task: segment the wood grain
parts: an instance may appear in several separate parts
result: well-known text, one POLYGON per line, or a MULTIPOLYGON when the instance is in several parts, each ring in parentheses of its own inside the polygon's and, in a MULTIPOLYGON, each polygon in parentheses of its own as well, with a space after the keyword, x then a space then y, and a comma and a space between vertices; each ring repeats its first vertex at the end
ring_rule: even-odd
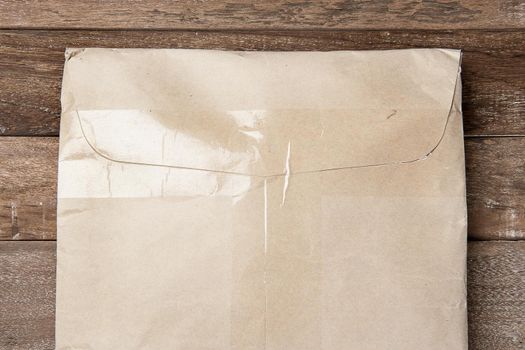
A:
MULTIPOLYGON (((469 319, 469 341, 471 350, 492 350, 496 349, 515 350, 522 349, 525 341, 525 258, 525 242, 494 242, 470 242, 468 256, 468 297, 469 319)), ((36 350, 53 349, 54 335, 55 256, 55 242, 0 242, 0 315, 0 349, 29 349, 36 350)))
POLYGON ((469 349, 525 350, 525 242, 492 242, 469 242, 468 267, 468 297, 469 319, 469 349))
POLYGON ((0 239, 18 239, 22 240, 37 239, 56 239, 56 187, 58 152, 58 139, 53 137, 49 138, 41 137, 28 138, 22 137, 0 137, 0 239))
POLYGON ((465 144, 467 179, 468 224, 469 238, 482 240, 499 239, 511 240, 516 239, 525 239, 525 137, 509 137, 507 138, 492 138, 466 139, 465 144))
POLYGON ((0 242, 0 349, 9 350, 54 350, 54 321, 55 299, 55 267, 56 263, 55 242, 0 242))
POLYGON ((5 0, 0 2, 0 23, 3 28, 117 28, 134 29, 138 28, 161 29, 266 29, 270 28, 289 29, 368 29, 387 28, 412 29, 516 28, 524 27, 524 5, 518 0, 505 1, 479 0, 452 0, 418 1, 395 0, 391 1, 375 1, 357 0, 353 1, 337 0, 308 1, 302 0, 241 1, 221 0, 195 1, 186 0, 182 1, 153 0, 128 2, 123 0, 89 1, 57 0, 35 0, 31 1, 5 0))
POLYGON ((60 86, 64 57, 63 52, 66 47, 143 47, 172 48, 204 48, 238 50, 331 50, 354 49, 387 49, 431 47, 463 48, 463 103, 466 135, 525 135, 525 31, 347 31, 248 31, 225 32, 202 31, 198 32, 182 31, 25 31, 0 31, 0 131, 0 135, 58 135, 60 111, 60 86))
MULTIPOLYGON (((525 238, 525 157, 525 137, 506 137, 502 138, 466 138, 467 194, 469 213, 469 235, 471 239, 495 240, 504 239, 516 240, 525 238)), ((25 239, 55 239, 56 223, 55 225, 58 137, 0 137, 0 154, 6 155, 0 159, 0 181, 3 185, 0 191, 0 240, 25 239)))

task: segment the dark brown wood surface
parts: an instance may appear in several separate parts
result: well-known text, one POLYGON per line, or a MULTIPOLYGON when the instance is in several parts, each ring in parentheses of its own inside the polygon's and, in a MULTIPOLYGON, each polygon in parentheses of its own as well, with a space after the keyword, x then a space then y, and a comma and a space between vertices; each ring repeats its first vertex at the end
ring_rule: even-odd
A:
POLYGON ((430 47, 458 48, 464 51, 462 70, 469 238, 468 279, 469 339, 470 350, 506 350, 525 349, 525 5, 524 0, 463 0, 315 1, 295 0, 241 1, 226 0, 194 1, 140 0, 136 1, 0 0, 0 350, 50 350, 54 348, 55 245, 56 233, 56 189, 61 77, 65 47, 117 47, 196 48, 242 50, 317 50, 388 49, 430 47))
MULTIPOLYGON (((469 335, 470 350, 490 350, 494 349, 511 350, 523 349, 525 337, 525 315, 522 311, 525 307, 525 241, 517 242, 470 242, 468 254, 468 289, 469 335)), ((56 261, 55 242, 0 242, 0 287, 2 291, 0 306, 0 349, 15 349, 48 350, 53 349, 54 336, 55 267, 56 261)))
POLYGON ((468 261, 468 299, 469 321, 469 350, 515 350, 525 350, 525 241, 511 242, 503 242, 469 242, 468 261))
MULTIPOLYGON (((525 238, 525 156, 525 138, 521 137, 467 138, 465 142, 467 174, 467 194, 469 213, 469 237, 473 239, 496 240, 506 239, 513 240, 525 238)), ((0 137, 0 154, 4 155, 0 160, 0 181, 6 186, 0 193, 0 240, 26 239, 55 239, 56 180, 57 176, 58 137, 0 137)))
POLYGON ((58 147, 58 138, 52 137, 0 137, 0 240, 9 239, 31 240, 32 239, 43 240, 56 238, 56 202, 58 147))
POLYGON ((466 138, 465 143, 467 179, 468 229, 470 239, 489 240, 512 240, 525 239, 525 137, 490 137, 488 138, 466 138))
POLYGON ((0 349, 5 350, 11 349, 22 350, 54 350, 55 273, 56 257, 55 250, 56 242, 0 242, 0 349))
POLYGON ((3 0, 0 4, 0 26, 6 28, 116 28, 135 29, 139 28, 162 29, 205 29, 265 29, 269 28, 292 29, 322 29, 326 28, 353 29, 399 28, 406 29, 523 28, 525 8, 520 0, 451 0, 417 1, 395 0, 391 1, 337 0, 308 1, 302 0, 240 1, 224 0, 192 1, 188 0, 180 1, 155 0, 130 2, 119 0, 93 1, 57 0, 35 0, 31 1, 3 0))
POLYGON ((227 32, 147 31, 0 31, 0 109, 0 135, 58 135, 60 108, 60 88, 65 47, 135 47, 198 48, 244 50, 326 50, 359 49, 388 49, 430 47, 441 47, 462 49, 464 53, 462 65, 464 125, 466 135, 525 135, 525 38, 524 32, 508 31, 484 31, 474 30, 447 32, 440 31, 293 31, 227 32))

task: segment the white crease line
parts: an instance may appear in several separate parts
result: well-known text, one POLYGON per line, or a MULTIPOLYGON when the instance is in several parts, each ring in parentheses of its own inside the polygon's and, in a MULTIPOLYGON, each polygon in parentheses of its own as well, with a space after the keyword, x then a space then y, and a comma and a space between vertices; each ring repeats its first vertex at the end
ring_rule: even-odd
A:
POLYGON ((282 197, 281 205, 280 205, 282 208, 285 202, 286 194, 288 187, 289 183, 290 171, 290 166, 291 146, 291 141, 289 141, 288 144, 287 156, 286 159, 284 173, 284 183, 282 197))

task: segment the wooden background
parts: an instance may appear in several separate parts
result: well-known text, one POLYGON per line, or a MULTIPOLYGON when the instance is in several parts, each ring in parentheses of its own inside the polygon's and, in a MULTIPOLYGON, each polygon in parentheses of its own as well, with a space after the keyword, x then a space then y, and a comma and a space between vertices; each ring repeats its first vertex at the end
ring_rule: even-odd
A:
POLYGON ((116 0, 100 1, 46 0, 38 1, 0 0, 0 349, 54 349, 54 335, 56 180, 60 106, 59 100, 64 48, 69 47, 134 47, 207 48, 246 50, 322 50, 439 47, 463 49, 463 97, 469 216, 468 286, 469 340, 471 350, 525 349, 525 0, 355 1, 329 0, 319 1, 274 0, 268 1, 132 1, 116 0))

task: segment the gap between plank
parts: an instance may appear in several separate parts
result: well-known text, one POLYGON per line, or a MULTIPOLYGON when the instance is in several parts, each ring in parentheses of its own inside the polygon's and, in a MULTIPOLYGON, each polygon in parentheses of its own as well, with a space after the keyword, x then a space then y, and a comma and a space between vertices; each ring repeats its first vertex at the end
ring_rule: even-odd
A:
POLYGON ((440 32, 444 33, 463 32, 491 32, 496 33, 500 32, 504 33, 521 32, 525 32, 525 27, 513 28, 497 28, 493 29, 487 28, 467 28, 445 29, 430 28, 416 29, 406 28, 408 29, 390 28, 375 28, 371 29, 361 28, 355 28, 349 29, 321 27, 323 28, 296 28, 278 27, 262 28, 258 27, 254 28, 201 28, 197 27, 177 28, 150 28, 152 27, 140 28, 112 27, 113 28, 99 27, 52 27, 48 28, 44 27, 4 27, 0 26, 0 31, 67 31, 72 32, 77 31, 90 32, 94 31, 107 32, 123 31, 136 32, 152 32, 156 31, 161 32, 187 32, 230 33, 235 34, 244 33, 263 32, 267 33, 278 32, 282 33, 291 32, 349 32, 384 32, 386 31, 395 33, 412 32, 432 32, 436 33, 440 32))

